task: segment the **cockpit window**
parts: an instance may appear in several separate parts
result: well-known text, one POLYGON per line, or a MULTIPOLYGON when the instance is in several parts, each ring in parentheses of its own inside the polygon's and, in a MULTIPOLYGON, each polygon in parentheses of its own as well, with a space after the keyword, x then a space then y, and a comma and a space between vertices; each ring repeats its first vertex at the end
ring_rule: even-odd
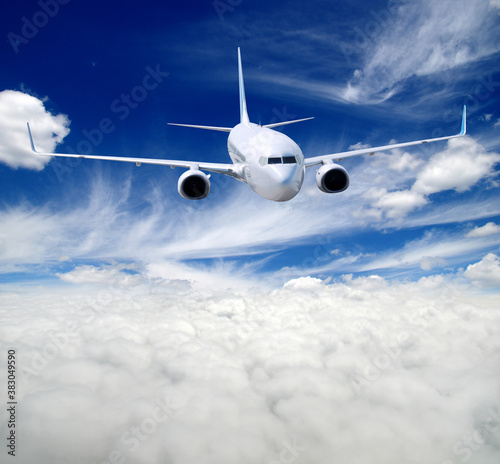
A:
POLYGON ((267 164, 295 164, 297 163, 297 159, 295 156, 291 155, 285 155, 287 156, 279 157, 269 157, 267 160, 267 164))

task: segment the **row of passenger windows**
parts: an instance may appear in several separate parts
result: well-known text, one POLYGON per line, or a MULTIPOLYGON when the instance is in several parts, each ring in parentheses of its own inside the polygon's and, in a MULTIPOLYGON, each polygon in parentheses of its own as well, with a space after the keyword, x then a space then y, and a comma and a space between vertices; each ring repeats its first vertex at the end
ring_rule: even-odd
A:
POLYGON ((290 156, 276 157, 271 157, 267 158, 265 157, 261 157, 259 161, 259 164, 263 166, 267 164, 297 164, 297 159, 295 156, 289 155, 290 156))

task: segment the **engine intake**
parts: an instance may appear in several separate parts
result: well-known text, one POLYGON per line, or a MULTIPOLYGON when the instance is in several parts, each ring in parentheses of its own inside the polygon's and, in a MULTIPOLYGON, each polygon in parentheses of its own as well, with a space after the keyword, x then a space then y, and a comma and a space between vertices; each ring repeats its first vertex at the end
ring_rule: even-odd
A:
POLYGON ((184 198, 191 200, 198 200, 206 198, 210 191, 210 185, 209 176, 198 170, 190 169, 182 174, 178 181, 178 193, 184 198))
POLYGON ((317 185, 320 190, 326 193, 338 193, 347 189, 350 183, 349 174, 345 168, 336 164, 325 164, 317 171, 316 178, 317 185))

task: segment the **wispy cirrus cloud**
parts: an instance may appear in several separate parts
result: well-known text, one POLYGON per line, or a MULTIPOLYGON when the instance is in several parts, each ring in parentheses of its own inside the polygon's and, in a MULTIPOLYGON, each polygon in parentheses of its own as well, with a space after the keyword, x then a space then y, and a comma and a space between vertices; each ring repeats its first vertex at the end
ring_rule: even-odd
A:
POLYGON ((402 2, 398 4, 390 27, 384 28, 371 40, 367 37, 367 44, 362 51, 362 66, 355 71, 344 92, 344 100, 356 103, 372 103, 389 98, 405 85, 405 80, 415 76, 426 76, 452 69, 497 53, 500 49, 500 42, 498 38, 498 23, 496 19, 496 7, 487 0, 472 3, 464 0, 456 1, 447 0, 437 3, 430 0, 420 0, 416 2, 402 2))
MULTIPOLYGON (((311 64, 305 57, 303 69, 314 69, 310 74, 302 71, 291 76, 284 72, 279 75, 269 72, 261 73, 260 79, 291 88, 300 89, 323 99, 353 104, 370 105, 382 103, 403 92, 411 80, 417 78, 429 78, 440 84, 437 90, 425 85, 426 96, 416 95, 426 99, 435 94, 441 97, 454 92, 453 85, 460 81, 477 80, 478 76, 465 69, 463 65, 474 64, 488 57, 494 56, 500 49, 498 17, 498 5, 488 0, 474 2, 447 0, 437 3, 430 0, 419 0, 414 2, 402 1, 388 3, 385 7, 366 9, 356 15, 356 21, 336 25, 335 29, 343 32, 339 35, 324 30, 320 35, 312 31, 304 35, 304 43, 317 47, 316 41, 321 37, 321 48, 325 50, 324 65, 343 70, 342 77, 350 67, 350 78, 341 81, 333 72, 330 79, 317 78, 329 72, 320 64, 311 64), (455 70, 452 83, 445 73, 450 70, 455 70), (451 84, 443 88, 443 82, 451 84)), ((491 93, 491 89, 482 89, 481 96, 491 93)), ((263 23, 261 33, 267 30, 263 23)))
MULTIPOLYGON (((351 174, 355 181, 346 193, 339 195, 323 195, 315 185, 313 173, 309 171, 302 193, 291 202, 284 204, 273 203, 260 198, 246 186, 235 182, 214 186, 214 194, 220 197, 193 204, 168 195, 160 184, 153 181, 145 188, 142 202, 132 193, 132 178, 128 177, 118 185, 109 181, 107 174, 94 172, 85 195, 69 203, 61 202, 36 208, 25 203, 7 208, 0 212, 1 223, 0 252, 3 274, 45 264, 59 268, 61 263, 114 260, 137 263, 158 277, 173 278, 176 274, 186 279, 190 273, 206 283, 210 271, 229 286, 245 286, 244 281, 253 281, 283 250, 315 243, 314 237, 329 236, 331 251, 338 248, 334 243, 362 230, 399 229, 477 220, 497 214, 494 197, 489 196, 455 201, 452 206, 432 201, 438 189, 454 189, 463 191, 481 180, 490 180, 491 168, 499 155, 487 152, 475 139, 463 138, 432 156, 426 165, 418 156, 399 151, 391 155, 385 154, 363 160, 353 167, 351 174), (428 184, 429 173, 435 172, 433 166, 444 175, 436 177, 440 184, 433 183, 433 194, 414 192, 414 186, 422 179, 428 184), (457 166, 467 167, 468 159, 474 166, 474 160, 479 160, 474 169, 467 169, 466 178, 454 174, 457 166), (252 261, 244 265, 235 262, 242 257, 252 261), (241 214, 241 204, 245 204, 245 214, 241 214), (230 196, 221 194, 230 190, 230 196)), ((447 248, 448 236, 414 244, 398 243, 386 253, 358 250, 347 255, 340 252, 313 264, 302 257, 295 264, 287 263, 289 276, 298 276, 302 272, 316 275, 322 272, 366 271, 370 269, 419 269, 436 267, 444 261, 454 263, 457 259, 472 259, 483 251, 489 251, 498 238, 494 235, 481 234, 447 248), (406 256, 403 267, 400 256, 406 256)))
POLYGON ((446 270, 450 272, 462 263, 470 262, 483 257, 485 253, 500 248, 500 238, 495 235, 471 237, 462 230, 441 230, 436 228, 427 230, 416 238, 402 242, 395 241, 394 246, 379 250, 366 252, 351 250, 345 250, 327 255, 324 249, 319 259, 305 266, 292 266, 284 268, 276 273, 276 277, 287 278, 294 278, 304 274, 314 276, 336 275, 346 273, 380 273, 384 275, 399 276, 404 275, 413 276, 446 270))
POLYGON ((357 269, 362 269, 366 271, 371 271, 387 269, 410 269, 420 268, 424 270, 430 270, 436 267, 441 268, 448 266, 454 267, 463 260, 469 259, 478 253, 497 248, 500 243, 498 237, 490 236, 491 237, 472 238, 465 235, 461 231, 451 232, 444 232, 437 230, 428 230, 420 238, 406 242, 402 248, 385 251, 360 264, 357 269))

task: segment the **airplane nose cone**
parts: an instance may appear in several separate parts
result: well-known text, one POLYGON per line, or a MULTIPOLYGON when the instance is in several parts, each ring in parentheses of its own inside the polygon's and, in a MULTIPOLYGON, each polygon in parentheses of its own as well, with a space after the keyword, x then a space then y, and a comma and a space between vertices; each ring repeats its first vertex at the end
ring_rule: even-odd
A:
POLYGON ((294 180, 296 176, 296 167, 294 166, 290 166, 282 165, 284 166, 279 166, 279 168, 277 168, 276 175, 276 179, 280 184, 285 185, 290 182, 294 180))
POLYGON ((278 185, 273 196, 275 201, 287 201, 295 197, 300 190, 303 180, 303 173, 301 175, 299 166, 295 165, 286 166, 285 164, 281 166, 277 167, 274 178, 278 185))
POLYGON ((282 202, 290 200, 295 197, 298 193, 298 190, 294 188, 290 187, 285 187, 280 190, 280 191, 276 193, 272 199, 275 201, 282 202))
POLYGON ((253 190, 263 197, 267 199, 280 202, 287 201, 295 197, 300 190, 304 177, 304 166, 300 165, 282 165, 270 166, 268 165, 261 169, 256 170, 253 175, 247 177, 247 182, 253 190))

